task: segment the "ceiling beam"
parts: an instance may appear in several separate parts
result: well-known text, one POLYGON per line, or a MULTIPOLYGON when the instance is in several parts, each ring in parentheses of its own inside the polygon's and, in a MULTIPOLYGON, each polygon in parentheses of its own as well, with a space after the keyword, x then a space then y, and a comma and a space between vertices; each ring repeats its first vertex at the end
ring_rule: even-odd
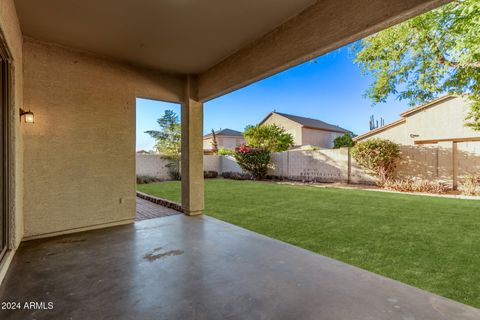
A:
POLYGON ((228 57, 199 76, 199 98, 203 101, 209 100, 240 88, 333 50, 386 28, 395 24, 449 2, 449 0, 320 0, 301 13, 252 43, 228 57))

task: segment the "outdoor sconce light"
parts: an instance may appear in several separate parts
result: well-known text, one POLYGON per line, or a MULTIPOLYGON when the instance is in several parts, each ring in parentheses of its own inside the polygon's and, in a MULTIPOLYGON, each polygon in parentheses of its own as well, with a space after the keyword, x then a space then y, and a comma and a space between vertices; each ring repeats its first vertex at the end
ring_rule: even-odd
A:
POLYGON ((29 110, 30 111, 25 111, 22 109, 20 109, 20 119, 23 115, 24 117, 25 123, 30 123, 30 124, 34 123, 34 113, 29 110))

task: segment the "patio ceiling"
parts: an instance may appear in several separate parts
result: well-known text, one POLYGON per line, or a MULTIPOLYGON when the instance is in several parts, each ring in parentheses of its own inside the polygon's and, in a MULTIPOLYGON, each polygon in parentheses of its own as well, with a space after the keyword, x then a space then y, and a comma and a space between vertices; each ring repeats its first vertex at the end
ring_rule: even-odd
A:
POLYGON ((123 61, 151 68, 175 73, 194 74, 203 72, 247 44, 299 13, 307 7, 313 4, 316 0, 262 0, 248 1, 226 0, 101 0, 44 0, 40 1, 24 0, 15 0, 23 34, 27 36, 80 49, 123 61))
POLYGON ((172 73, 198 75, 198 88, 195 92, 196 99, 203 102, 230 92, 364 37, 450 1, 446 0, 397 0, 393 1, 377 0, 264 0, 246 1, 224 0, 120 0, 44 0, 40 1, 24 0, 15 0, 17 10, 23 34, 37 39, 60 44, 144 67, 172 73))

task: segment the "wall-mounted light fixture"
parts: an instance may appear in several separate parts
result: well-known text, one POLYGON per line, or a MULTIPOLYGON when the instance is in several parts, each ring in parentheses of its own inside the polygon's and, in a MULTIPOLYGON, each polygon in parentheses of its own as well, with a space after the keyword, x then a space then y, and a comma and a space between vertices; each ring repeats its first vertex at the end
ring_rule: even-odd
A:
POLYGON ((23 115, 25 123, 30 123, 30 124, 34 123, 34 113, 29 110, 30 111, 25 111, 22 109, 20 109, 20 120, 23 115))

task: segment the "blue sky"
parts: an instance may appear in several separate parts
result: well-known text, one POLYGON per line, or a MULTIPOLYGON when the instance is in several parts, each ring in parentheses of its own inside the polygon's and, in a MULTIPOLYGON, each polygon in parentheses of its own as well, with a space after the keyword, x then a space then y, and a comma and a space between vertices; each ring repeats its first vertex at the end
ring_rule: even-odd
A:
MULTIPOLYGON (((204 107, 204 132, 208 133, 212 129, 228 128, 241 131, 248 125, 257 123, 273 110, 280 112, 319 119, 348 129, 359 135, 369 130, 369 119, 372 114, 379 120, 382 116, 387 124, 399 118, 399 114, 408 108, 406 101, 399 102, 392 98, 386 104, 379 104, 373 107, 368 99, 362 96, 371 81, 371 77, 362 75, 358 66, 353 63, 353 55, 348 47, 344 47, 316 59, 316 62, 307 62, 298 66, 206 103, 204 107)), ((155 142, 144 131, 158 128, 156 121, 166 109, 171 109, 180 114, 180 105, 150 100, 137 99, 137 150, 151 150, 155 142)))

